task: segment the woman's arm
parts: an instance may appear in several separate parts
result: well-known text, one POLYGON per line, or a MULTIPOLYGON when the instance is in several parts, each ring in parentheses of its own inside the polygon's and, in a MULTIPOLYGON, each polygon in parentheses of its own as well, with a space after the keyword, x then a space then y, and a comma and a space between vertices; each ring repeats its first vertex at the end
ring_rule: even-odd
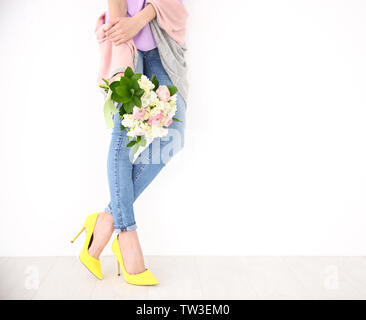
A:
MULTIPOLYGON (((115 24, 111 23, 117 18, 125 17, 127 14, 127 7, 126 0, 108 0, 109 23, 106 25, 105 30, 107 30, 115 24)), ((111 83, 118 79, 122 76, 124 75, 123 71, 122 73, 118 73, 113 76, 110 80, 111 83)))
POLYGON ((108 9, 110 21, 115 19, 119 17, 125 17, 127 14, 127 7, 126 0, 108 0, 108 9))
MULTIPOLYGON (((131 39, 147 24, 156 17, 156 12, 154 8, 150 3, 145 8, 132 17, 118 16, 112 19, 112 16, 110 23, 106 29, 106 35, 115 45, 119 45, 131 39)), ((118 2, 121 0, 108 0, 114 2, 118 2)))

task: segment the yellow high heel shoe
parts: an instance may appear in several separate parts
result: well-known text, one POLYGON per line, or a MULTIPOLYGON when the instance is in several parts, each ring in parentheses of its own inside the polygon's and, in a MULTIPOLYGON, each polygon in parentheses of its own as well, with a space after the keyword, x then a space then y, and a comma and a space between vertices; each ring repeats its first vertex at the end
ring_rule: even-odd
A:
POLYGON ((82 232, 82 231, 86 230, 86 236, 83 248, 80 255, 80 260, 89 271, 99 279, 102 280, 103 276, 101 268, 100 260, 93 257, 89 254, 88 250, 96 223, 98 217, 100 213, 95 213, 88 216, 85 221, 84 225, 80 231, 71 242, 72 244, 76 239, 82 232))
POLYGON ((123 260, 120 249, 118 241, 118 235, 113 241, 112 246, 112 250, 117 260, 117 275, 120 276, 120 265, 122 268, 123 274, 125 281, 131 284, 138 285, 156 285, 160 283, 158 281, 151 272, 147 269, 143 272, 138 274, 129 274, 126 270, 124 266, 123 260))

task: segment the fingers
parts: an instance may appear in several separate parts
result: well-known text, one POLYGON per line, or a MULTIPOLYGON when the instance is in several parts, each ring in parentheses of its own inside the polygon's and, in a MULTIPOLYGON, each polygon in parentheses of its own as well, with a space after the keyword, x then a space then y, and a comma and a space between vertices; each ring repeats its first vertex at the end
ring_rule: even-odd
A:
POLYGON ((127 35, 123 32, 119 30, 116 31, 112 33, 108 36, 108 39, 113 42, 113 44, 118 45, 123 43, 127 41, 127 35))
POLYGON ((95 35, 96 33, 96 37, 98 41, 103 41, 107 38, 105 33, 103 29, 104 28, 100 28, 96 31, 95 35))
POLYGON ((115 24, 112 28, 111 26, 107 31, 106 29, 106 35, 109 36, 113 33, 116 32, 117 28, 117 27, 115 24))
POLYGON ((114 41, 112 41, 113 45, 117 46, 122 45, 122 44, 127 42, 126 40, 122 38, 123 39, 117 39, 114 41))
POLYGON ((123 39, 125 38, 124 34, 121 32, 116 32, 114 33, 110 36, 108 37, 110 41, 114 42, 118 40, 123 39))
POLYGON ((114 37, 118 34, 121 34, 122 32, 121 27, 117 25, 116 25, 110 29, 110 30, 106 32, 106 36, 110 38, 113 37, 114 37))
POLYGON ((108 31, 113 27, 119 22, 121 18, 116 18, 109 21, 109 22, 104 25, 104 31, 108 31))
POLYGON ((118 41, 113 42, 115 46, 118 46, 126 42, 124 39, 119 39, 121 40, 116 40, 118 41))
POLYGON ((115 37, 119 34, 121 34, 121 31, 119 30, 112 30, 114 31, 110 30, 112 31, 108 33, 106 33, 106 36, 110 39, 114 38, 115 37))
POLYGON ((104 29, 105 33, 105 36, 115 45, 119 45, 125 42, 129 39, 128 36, 125 31, 122 30, 122 20, 125 19, 129 19, 120 17, 112 20, 107 24, 106 24, 104 29))
POLYGON ((103 28, 103 29, 105 32, 109 30, 113 25, 110 23, 106 23, 103 28))

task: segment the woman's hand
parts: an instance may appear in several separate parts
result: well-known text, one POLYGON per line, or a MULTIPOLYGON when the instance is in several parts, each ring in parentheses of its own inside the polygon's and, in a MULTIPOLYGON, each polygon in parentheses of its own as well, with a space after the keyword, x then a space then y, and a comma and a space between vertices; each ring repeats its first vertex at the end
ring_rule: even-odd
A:
POLYGON ((145 8, 132 17, 118 17, 110 21, 105 27, 105 34, 114 45, 119 45, 131 39, 140 32, 141 29, 148 23, 156 17, 156 13, 154 7, 149 3, 145 8))
POLYGON ((105 29, 105 33, 109 40, 113 42, 114 45, 119 45, 133 38, 144 26, 141 20, 137 15, 133 17, 119 17, 112 20, 110 22, 105 29))
POLYGON ((119 81, 121 77, 125 76, 124 75, 124 72, 120 72, 120 73, 115 74, 109 81, 110 84, 114 82, 115 81, 119 81))

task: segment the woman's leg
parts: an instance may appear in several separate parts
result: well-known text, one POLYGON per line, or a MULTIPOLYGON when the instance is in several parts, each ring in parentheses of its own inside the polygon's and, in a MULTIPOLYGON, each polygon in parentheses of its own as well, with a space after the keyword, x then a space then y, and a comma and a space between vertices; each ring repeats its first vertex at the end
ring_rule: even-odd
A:
MULTIPOLYGON (((133 212, 134 192, 132 174, 131 149, 126 147, 127 143, 127 130, 121 131, 120 127, 121 123, 121 119, 118 113, 114 116, 114 128, 112 134, 112 138, 108 158, 108 174, 111 196, 111 201, 105 211, 113 215, 115 229, 123 229, 123 231, 128 231, 136 229, 136 225, 133 212)), ((143 57, 141 52, 139 50, 137 64, 135 72, 138 73, 143 73, 143 57)))
MULTIPOLYGON (((184 141, 185 113, 185 106, 183 98, 178 93, 177 104, 177 110, 176 117, 183 122, 174 122, 169 128, 168 136, 161 139, 155 139, 151 145, 140 155, 133 166, 132 177, 134 188, 134 201, 151 182, 171 158, 175 154, 183 147, 184 141)), ((124 232, 119 233, 119 243, 126 270, 130 273, 139 273, 145 270, 144 261, 136 230, 132 231, 124 232)), ((163 67, 161 63, 160 57, 157 49, 139 54, 139 63, 143 62, 143 71, 139 71, 150 77, 155 73, 160 84, 164 85, 168 85, 172 84, 170 79, 163 67)))
POLYGON ((145 266, 142 252, 137 235, 133 208, 134 196, 134 189, 132 177, 133 166, 132 162, 131 149, 126 147, 128 142, 127 137, 126 130, 121 131, 120 126, 121 119, 117 113, 114 119, 114 127, 112 135, 112 139, 108 159, 108 176, 111 200, 106 212, 113 214, 114 227, 118 234, 118 240, 124 262, 124 266, 129 274, 136 274, 145 271, 145 266))
POLYGON ((132 164, 130 160, 130 148, 125 147, 128 142, 125 130, 121 132, 119 114, 114 115, 114 127, 109 150, 107 166, 108 168, 108 177, 111 201, 104 213, 99 215, 93 234, 93 240, 88 252, 94 257, 98 259, 100 254, 109 240, 113 232, 113 228, 119 231, 135 230, 136 226, 133 209, 134 195, 134 188, 132 178, 132 164))
MULTIPOLYGON (((184 144, 185 114, 186 110, 186 106, 182 97, 178 92, 177 97, 177 114, 174 116, 182 122, 178 122, 174 121, 169 128, 168 135, 163 138, 156 138, 149 147, 144 150, 134 163, 133 170, 134 196, 136 201, 138 197, 152 181, 166 164, 177 152, 183 148, 184 144)), ((144 74, 151 79, 152 74, 155 73, 160 85, 173 85, 161 62, 158 49, 155 49, 144 53, 144 74)))
POLYGON ((93 235, 93 239, 89 248, 88 251, 90 255, 98 259, 100 255, 110 239, 113 233, 113 218, 111 214, 103 212, 97 217, 97 222, 94 229, 93 235))
MULTIPOLYGON (((110 182, 111 198, 111 202, 105 211, 113 215, 114 222, 114 226, 119 232, 118 239, 121 252, 126 270, 131 274, 139 273, 145 271, 145 266, 142 251, 137 234, 133 211, 134 191, 132 176, 133 166, 131 160, 131 149, 126 147, 126 143, 118 143, 119 139, 126 140, 126 129, 122 133, 120 129, 121 120, 118 114, 114 117, 114 130, 112 136, 111 150, 108 160, 108 173, 110 182), (121 210, 118 209, 117 201, 123 191, 126 193, 122 198, 121 205, 121 210), (118 226, 125 224, 126 221, 130 221, 128 227, 118 230, 118 226), (113 166, 117 166, 119 174, 113 176, 113 166), (113 198, 112 193, 119 195, 113 198), (115 187, 119 184, 119 188, 115 187), (122 222, 118 222, 120 218, 122 222)), ((138 73, 143 73, 143 61, 141 52, 139 52, 138 61, 135 72, 138 73)))
POLYGON ((114 115, 114 125, 107 163, 109 185, 111 201, 107 211, 113 215, 114 221, 114 229, 126 231, 136 229, 133 207, 134 197, 134 190, 132 176, 132 163, 130 159, 130 148, 125 147, 128 143, 126 130, 121 131, 119 114, 114 115))
MULTIPOLYGON (((98 258, 110 239, 113 232, 113 228, 114 222, 113 216, 109 213, 103 212, 98 217, 97 222, 94 229, 93 235, 93 239, 89 248, 89 254, 94 257, 98 258)), ((108 6, 109 20, 113 20, 114 18, 119 17, 126 16, 127 12, 127 6, 125 0, 108 0, 108 6)))

